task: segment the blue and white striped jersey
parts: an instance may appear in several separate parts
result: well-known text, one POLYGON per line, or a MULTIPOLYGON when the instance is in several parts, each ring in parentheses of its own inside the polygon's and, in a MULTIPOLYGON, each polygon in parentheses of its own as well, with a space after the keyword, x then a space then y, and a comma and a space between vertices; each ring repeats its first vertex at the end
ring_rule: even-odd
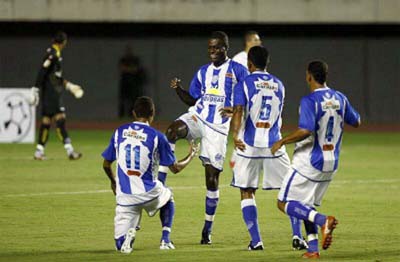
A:
POLYGON ((245 143, 253 147, 265 148, 269 148, 282 137, 280 131, 282 123, 281 115, 283 107, 285 94, 285 88, 281 81, 276 77, 264 71, 256 71, 246 77, 244 81, 237 84, 235 88, 234 102, 234 106, 243 106, 246 113, 244 119, 244 123, 239 134, 245 143))
POLYGON ((109 145, 102 154, 103 158, 111 162, 117 160, 116 171, 117 198, 120 194, 137 195, 151 191, 156 185, 156 177, 158 169, 158 165, 169 166, 175 163, 175 157, 172 151, 165 135, 146 124, 141 122, 134 122, 121 126, 116 130, 111 139, 109 145))
POLYGON ((248 74, 247 69, 238 63, 231 60, 232 59, 227 59, 223 64, 217 67, 210 63, 201 67, 192 80, 190 85, 189 92, 192 97, 197 100, 195 107, 195 111, 200 120, 227 134, 229 128, 230 118, 220 116, 219 110, 224 107, 231 107, 233 104, 233 90, 236 83, 243 80, 248 74))
POLYGON ((323 173, 331 173, 337 171, 344 124, 345 123, 352 125, 356 124, 360 119, 359 113, 353 108, 344 94, 326 87, 317 89, 309 95, 302 97, 300 106, 299 127, 300 128, 312 131, 312 135, 308 138, 297 143, 294 152, 292 166, 303 175, 313 178, 321 179, 325 178, 323 173))

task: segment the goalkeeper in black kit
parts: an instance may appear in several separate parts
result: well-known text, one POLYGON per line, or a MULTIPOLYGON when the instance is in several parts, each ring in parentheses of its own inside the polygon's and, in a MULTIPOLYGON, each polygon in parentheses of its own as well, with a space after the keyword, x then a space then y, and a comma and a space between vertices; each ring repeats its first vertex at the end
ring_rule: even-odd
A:
POLYGON ((49 132, 52 121, 55 122, 57 134, 59 138, 63 143, 69 159, 74 160, 81 158, 82 154, 75 151, 73 147, 65 126, 66 117, 65 110, 62 100, 62 95, 65 89, 70 92, 78 99, 83 96, 83 89, 78 85, 72 83, 64 79, 62 75, 62 59, 61 52, 66 47, 67 41, 67 35, 63 32, 57 32, 54 36, 52 46, 48 48, 37 77, 36 83, 34 87, 32 87, 32 99, 31 103, 37 106, 40 99, 42 106, 42 117, 39 132, 38 141, 34 155, 34 159, 39 160, 45 160, 45 146, 49 136, 49 132))

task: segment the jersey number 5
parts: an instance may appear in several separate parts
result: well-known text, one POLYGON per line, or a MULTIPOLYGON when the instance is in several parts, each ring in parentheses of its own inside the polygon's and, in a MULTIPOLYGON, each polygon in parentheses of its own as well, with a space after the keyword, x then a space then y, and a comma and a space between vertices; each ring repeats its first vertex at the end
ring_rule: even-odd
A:
POLYGON ((261 109, 260 115, 259 119, 265 121, 269 120, 271 112, 271 106, 270 102, 272 101, 272 96, 262 96, 261 109))
POLYGON ((140 170, 140 147, 139 145, 135 146, 131 151, 132 147, 131 144, 127 144, 125 147, 126 159, 126 166, 128 170, 127 173, 129 175, 139 176, 141 175, 140 170), (132 150, 134 152, 134 170, 131 170, 131 163, 132 159, 131 155, 132 150))

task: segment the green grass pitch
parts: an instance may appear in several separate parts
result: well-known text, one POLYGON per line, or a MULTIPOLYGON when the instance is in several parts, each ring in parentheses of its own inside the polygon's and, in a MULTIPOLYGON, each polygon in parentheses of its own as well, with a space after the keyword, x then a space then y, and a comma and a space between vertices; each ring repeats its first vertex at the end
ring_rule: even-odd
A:
MULTIPOLYGON (((0 144, 0 261, 194 261, 300 261, 301 251, 292 251, 289 219, 276 208, 277 191, 257 191, 257 202, 261 232, 266 250, 259 252, 250 252, 245 249, 250 239, 241 215, 239 190, 229 186, 231 174, 227 161, 220 182, 220 200, 213 231, 213 245, 203 246, 199 244, 204 215, 204 172, 198 159, 179 175, 169 175, 167 183, 174 190, 176 205, 175 222, 171 236, 177 249, 169 251, 159 251, 161 229, 158 217, 150 218, 145 215, 142 220, 142 230, 138 232, 133 254, 123 255, 114 251, 113 224, 115 201, 109 187, 109 182, 102 170, 102 161, 100 154, 107 144, 112 131, 84 131, 72 130, 71 134, 76 148, 83 152, 84 158, 75 162, 68 161, 63 148, 53 132, 46 152, 49 160, 41 162, 32 160, 34 145, 0 144)), ((344 137, 339 171, 326 194, 320 212, 336 215, 340 223, 334 235, 334 242, 329 250, 321 252, 321 261, 400 261, 400 152, 400 133, 347 133, 344 137)), ((187 152, 186 141, 177 145, 178 158, 187 152)), ((233 146, 230 142, 228 153, 228 159, 233 146)), ((290 146, 287 151, 291 154, 294 147, 290 146)))

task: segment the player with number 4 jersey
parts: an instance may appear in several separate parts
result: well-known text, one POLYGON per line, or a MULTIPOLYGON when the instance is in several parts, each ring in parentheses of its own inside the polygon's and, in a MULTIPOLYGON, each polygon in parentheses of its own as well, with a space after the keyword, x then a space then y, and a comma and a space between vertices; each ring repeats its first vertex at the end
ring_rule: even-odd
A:
POLYGON ((279 154, 279 149, 283 145, 296 142, 291 169, 285 178, 278 196, 278 206, 281 211, 291 216, 304 220, 309 244, 308 252, 303 255, 304 258, 319 258, 318 239, 318 225, 322 229, 322 249, 328 249, 332 242, 332 233, 338 223, 337 219, 333 216, 325 216, 314 209, 320 205, 323 197, 338 168, 338 164, 343 133, 344 123, 357 127, 361 124, 359 113, 353 108, 345 95, 327 86, 326 81, 329 66, 323 61, 312 61, 308 66, 306 73, 306 81, 310 88, 311 93, 301 99, 300 108, 299 124, 297 130, 275 143, 272 148, 272 153, 279 154))

